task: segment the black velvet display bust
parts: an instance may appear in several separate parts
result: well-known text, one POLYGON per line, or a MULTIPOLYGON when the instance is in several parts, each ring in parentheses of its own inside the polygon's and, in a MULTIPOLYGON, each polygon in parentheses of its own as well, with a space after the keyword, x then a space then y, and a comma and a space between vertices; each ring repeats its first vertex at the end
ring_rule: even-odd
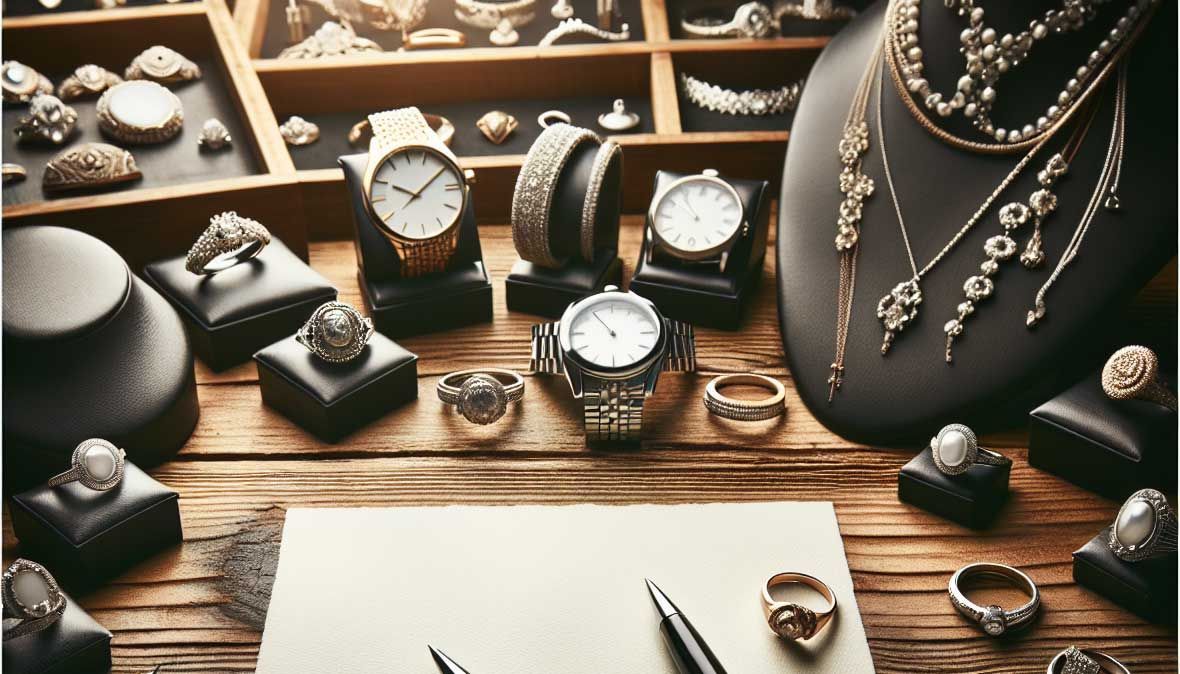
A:
MULTIPOLYGON (((1001 232, 996 213, 1006 202, 1027 202, 1046 159, 1062 147, 1073 127, 1068 125, 997 200, 985 217, 921 283, 924 299, 917 319, 900 335, 887 356, 881 356, 882 328, 875 311, 880 298, 912 275, 884 175, 877 136, 875 95, 869 104, 870 145, 863 168, 877 185, 864 207, 843 385, 829 405, 827 382, 834 353, 839 257, 833 243, 840 200, 838 144, 855 87, 879 36, 886 2, 878 2, 832 40, 815 64, 795 117, 784 169, 777 248, 780 323, 785 352, 800 397, 822 423, 843 437, 867 443, 894 444, 928 438, 945 422, 965 422, 979 431, 1022 423, 1028 410, 1100 363, 1122 307, 1176 252, 1175 3, 1164 2, 1130 55, 1126 153, 1120 185, 1121 211, 1100 210, 1075 260, 1047 296, 1048 313, 1033 331, 1025 327, 1025 315, 1073 234, 1098 179, 1111 134, 1115 77, 1096 94, 1099 106, 1086 142, 1054 190, 1061 202, 1044 226, 1046 265, 1031 272, 1014 259, 1001 266, 992 298, 979 303, 954 349, 954 364, 944 363, 944 323, 956 316, 966 278, 979 273, 984 241, 1001 232)), ((881 103, 890 165, 918 268, 934 257, 1025 154, 984 155, 953 148, 924 130, 905 107, 886 72, 881 103)), ((1098 17, 1080 32, 1050 37, 1035 46, 1026 62, 999 82, 993 117, 1000 126, 1022 124, 1042 114, 1129 4, 1122 0, 1100 6, 1098 17)), ((931 89, 951 92, 964 68, 958 36, 967 23, 935 0, 922 3, 919 32, 931 89)), ((986 23, 1001 33, 1020 30, 1060 1, 985 2, 986 23)), ((987 140, 957 113, 943 126, 963 138, 987 140)), ((1032 230, 1028 225, 1015 233, 1021 247, 1032 230)))

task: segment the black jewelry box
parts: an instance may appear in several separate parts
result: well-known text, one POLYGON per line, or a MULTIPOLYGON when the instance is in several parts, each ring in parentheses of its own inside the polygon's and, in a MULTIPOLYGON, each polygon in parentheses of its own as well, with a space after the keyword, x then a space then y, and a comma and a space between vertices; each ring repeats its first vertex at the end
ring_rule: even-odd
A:
MULTIPOLYGON (((2 670, 7 674, 96 674, 108 672, 111 666, 110 642, 112 637, 111 633, 99 624, 70 597, 66 594, 66 608, 60 619, 43 630, 4 642, 2 652, 2 670)), ((57 569, 49 569, 56 577, 57 569)))
POLYGON ((209 276, 194 275, 185 269, 185 255, 149 263, 144 270, 144 278, 159 290, 178 310, 188 330, 195 352, 212 370, 222 370, 248 360, 256 350, 296 331, 319 304, 336 299, 336 289, 321 275, 305 263, 276 238, 255 258, 209 276))
POLYGON ((897 496, 903 501, 970 528, 983 529, 990 525, 1007 500, 1011 464, 1000 466, 972 464, 965 473, 955 476, 947 476, 939 470, 933 459, 932 451, 928 446, 900 470, 897 496))
POLYGON ((1151 622, 1172 625, 1176 623, 1177 611, 1178 576, 1177 555, 1173 553, 1163 557, 1132 563, 1121 560, 1107 546, 1109 526, 1073 553, 1073 577, 1078 584, 1099 594, 1151 622))
POLYGON ((334 442, 401 405, 417 398, 417 357, 380 333, 375 332, 362 353, 353 360, 342 363, 327 362, 309 351, 292 336, 278 341, 255 354, 263 402, 327 442, 334 442))
POLYGON ((1154 403, 1137 400, 1116 401, 1107 397, 1101 387, 1100 373, 1096 372, 1034 410, 1030 414, 1029 463, 1034 467, 1054 474, 1087 489, 1120 501, 1139 489, 1149 487, 1173 494, 1177 485, 1177 414, 1154 403))
POLYGON ((159 551, 181 543, 183 539, 177 494, 152 478, 131 462, 126 462, 123 479, 114 487, 106 491, 92 490, 76 481, 55 487, 39 486, 14 496, 11 514, 14 533, 20 543, 21 555, 47 565, 60 583, 74 589, 89 589, 159 551))

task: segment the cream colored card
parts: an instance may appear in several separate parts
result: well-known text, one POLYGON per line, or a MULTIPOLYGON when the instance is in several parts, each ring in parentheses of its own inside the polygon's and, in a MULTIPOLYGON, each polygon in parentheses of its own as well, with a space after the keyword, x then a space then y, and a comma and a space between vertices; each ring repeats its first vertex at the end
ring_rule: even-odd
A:
POLYGON ((317 672, 437 674, 426 644, 437 646, 474 674, 676 674, 658 631, 658 621, 643 580, 647 576, 660 586, 687 616, 731 674, 856 674, 874 672, 831 503, 700 504, 696 505, 449 507, 369 509, 293 509, 287 512, 278 571, 266 623, 257 672, 264 674, 317 672), (789 645, 767 629, 758 599, 762 581, 778 571, 800 571, 824 579, 835 591, 840 605, 836 619, 813 640, 789 645))

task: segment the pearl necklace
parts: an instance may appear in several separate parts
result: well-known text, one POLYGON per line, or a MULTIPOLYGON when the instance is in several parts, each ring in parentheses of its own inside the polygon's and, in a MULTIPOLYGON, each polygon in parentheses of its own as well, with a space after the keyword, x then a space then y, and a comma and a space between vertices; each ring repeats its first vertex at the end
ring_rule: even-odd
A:
POLYGON ((918 40, 918 22, 921 0, 897 0, 890 20, 892 64, 897 67, 908 91, 941 117, 949 117, 955 110, 961 110, 977 129, 1002 144, 1016 144, 1032 140, 1046 132, 1077 103, 1088 82, 1107 58, 1136 30, 1136 24, 1158 0, 1136 0, 1067 82, 1052 105, 1032 123, 1008 130, 994 124, 990 114, 997 97, 996 84, 1001 76, 1022 63, 1036 43, 1052 35, 1079 30, 1096 15, 1095 7, 1110 0, 1063 0, 1063 9, 1048 11, 1043 18, 1030 22, 1029 28, 1015 35, 1010 33, 999 36, 995 30, 984 25, 984 9, 975 6, 975 0, 944 0, 945 5, 968 19, 969 26, 960 33, 961 51, 966 61, 966 73, 958 79, 955 93, 949 96, 933 91, 924 76, 923 52, 918 40))

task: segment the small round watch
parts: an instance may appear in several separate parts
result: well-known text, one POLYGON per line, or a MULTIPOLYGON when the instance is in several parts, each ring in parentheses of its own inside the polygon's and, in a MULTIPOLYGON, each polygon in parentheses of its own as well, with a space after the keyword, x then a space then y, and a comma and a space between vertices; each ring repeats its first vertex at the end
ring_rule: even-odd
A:
POLYGON ((648 240, 646 246, 648 263, 659 253, 684 261, 717 263, 722 273, 726 269, 729 257, 734 247, 749 231, 743 200, 735 188, 714 170, 706 168, 702 173, 672 178, 660 186, 649 207, 645 236, 648 240))

